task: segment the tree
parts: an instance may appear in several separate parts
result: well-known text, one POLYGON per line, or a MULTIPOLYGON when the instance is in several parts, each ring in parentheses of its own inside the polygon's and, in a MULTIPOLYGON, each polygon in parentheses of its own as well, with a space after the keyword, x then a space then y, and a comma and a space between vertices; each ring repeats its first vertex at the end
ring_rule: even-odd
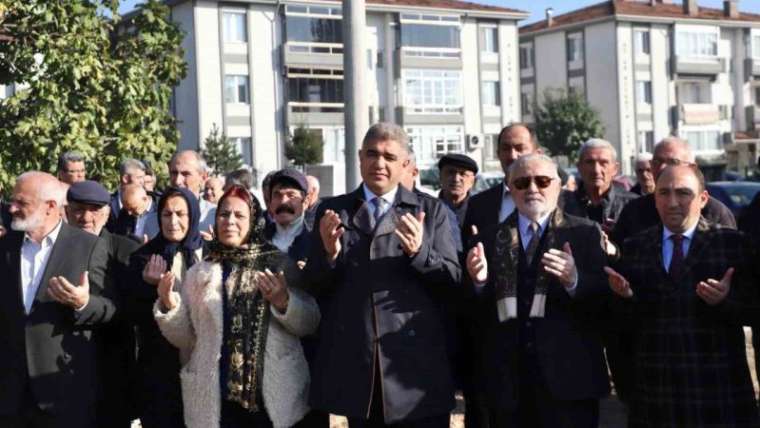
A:
POLYGON ((587 140, 594 137, 601 138, 604 134, 604 128, 597 113, 580 94, 572 92, 567 93, 562 90, 547 89, 544 93, 543 104, 534 107, 537 139, 554 155, 566 155, 571 162, 575 161, 581 144, 587 140))
POLYGON ((124 157, 144 159, 164 168, 180 137, 169 108, 172 90, 187 73, 180 44, 184 34, 170 21, 169 8, 159 0, 146 0, 127 23, 117 14, 119 0, 0 0, 0 27, 11 42, 0 42, 0 84, 21 84, 16 94, 0 102, 0 185, 6 189, 18 174, 28 170, 55 171, 57 156, 68 150, 80 150, 88 159, 88 175, 108 185, 115 185, 118 179, 117 166, 124 157))
POLYGON ((294 165, 301 166, 312 164, 320 164, 323 160, 323 142, 320 134, 307 128, 303 125, 299 125, 294 131, 285 149, 286 156, 294 165))
POLYGON ((213 125, 209 135, 204 141, 204 148, 202 151, 203 156, 208 166, 218 174, 224 174, 239 169, 243 166, 243 161, 235 146, 227 137, 223 132, 220 136, 220 131, 216 124, 213 125))

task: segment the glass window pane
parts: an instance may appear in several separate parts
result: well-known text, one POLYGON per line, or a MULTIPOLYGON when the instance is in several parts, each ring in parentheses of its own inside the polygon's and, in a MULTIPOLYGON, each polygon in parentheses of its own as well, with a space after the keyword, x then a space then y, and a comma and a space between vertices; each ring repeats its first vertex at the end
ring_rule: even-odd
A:
POLYGON ((410 24, 403 23, 401 27, 401 45, 407 47, 413 47, 432 48, 436 47, 447 48, 460 48, 460 30, 458 26, 438 25, 410 24))
POLYGON ((223 12, 223 36, 225 42, 246 42, 246 28, 245 15, 244 13, 230 12, 223 12))

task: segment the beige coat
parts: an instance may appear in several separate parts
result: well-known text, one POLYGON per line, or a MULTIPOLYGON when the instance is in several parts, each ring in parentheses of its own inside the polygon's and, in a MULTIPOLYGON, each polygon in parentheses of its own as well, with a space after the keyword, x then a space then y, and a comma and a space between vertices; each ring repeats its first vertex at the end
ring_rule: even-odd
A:
MULTIPOLYGON (((154 316, 162 333, 171 344, 189 353, 190 358, 180 371, 185 420, 187 428, 218 428, 221 414, 221 392, 219 376, 219 363, 223 334, 222 287, 222 269, 219 263, 201 262, 189 270, 180 292, 176 294, 179 304, 172 310, 164 313, 159 310, 159 301, 154 308, 154 316)), ((308 367, 298 338, 315 332, 320 319, 320 313, 314 298, 301 290, 290 287, 290 298, 286 313, 282 314, 272 308, 264 356, 264 373, 262 381, 262 394, 264 405, 275 427, 289 427, 299 421, 309 410, 307 403, 310 379, 308 367)), ((227 285, 234 278, 231 274, 227 285)))

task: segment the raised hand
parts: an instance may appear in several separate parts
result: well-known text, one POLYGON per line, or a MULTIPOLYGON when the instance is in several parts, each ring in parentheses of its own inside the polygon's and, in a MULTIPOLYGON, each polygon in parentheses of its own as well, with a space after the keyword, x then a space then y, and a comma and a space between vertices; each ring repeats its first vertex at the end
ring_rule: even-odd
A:
POLYGON ((162 274, 158 283, 158 295, 162 305, 167 310, 173 310, 177 305, 176 297, 172 291, 175 281, 175 275, 171 272, 166 272, 162 274))
POLYGON ((214 230, 212 225, 209 225, 207 231, 200 231, 201 238, 205 241, 212 241, 214 238, 214 230))
POLYGON ((144 281, 152 285, 158 285, 162 275, 167 271, 167 265, 163 257, 154 254, 150 258, 148 262, 143 270, 142 275, 144 281))
POLYGON ((564 287, 569 288, 576 284, 578 275, 570 244, 566 241, 562 251, 555 249, 551 249, 544 254, 541 261, 546 271, 557 277, 560 282, 564 287))
POLYGON ((286 283, 284 273, 280 272, 277 274, 272 273, 268 268, 263 272, 257 272, 258 289, 262 292, 263 297, 268 301, 281 313, 285 313, 289 302, 289 294, 286 283))
POLYGON ((424 226, 425 212, 420 212, 415 215, 410 213, 406 213, 399 217, 396 230, 394 232, 401 242, 403 251, 410 257, 415 255, 420 250, 424 235, 424 226))
POLYGON ((612 257, 616 255, 617 253, 617 248, 609 239, 608 234, 604 231, 601 232, 602 240, 603 250, 608 256, 612 257))
POLYGON ((327 254, 328 261, 332 262, 336 260, 340 252, 341 248, 340 238, 346 230, 341 225, 341 220, 337 213, 331 210, 326 210, 320 221, 319 228, 320 235, 323 243, 324 248, 327 254))
POLYGON ((487 261, 482 242, 478 242, 475 247, 471 248, 467 256, 466 264, 469 275, 476 284, 482 284, 488 281, 488 270, 487 261))
POLYGON ((730 289, 731 280, 735 269, 729 267, 720 281, 713 279, 709 279, 699 282, 696 287, 696 292, 699 297, 709 305, 715 305, 723 301, 729 293, 730 289))
POLYGON ((610 288, 612 289, 614 293, 623 298, 630 298, 633 296, 633 292, 628 281, 620 274, 610 267, 604 267, 605 272, 608 274, 608 280, 610 288))
POLYGON ((50 297, 57 302, 75 309, 82 309, 88 304, 90 296, 90 289, 88 275, 86 270, 80 277, 80 285, 76 286, 72 284, 63 276, 58 276, 52 277, 49 281, 47 292, 50 297))

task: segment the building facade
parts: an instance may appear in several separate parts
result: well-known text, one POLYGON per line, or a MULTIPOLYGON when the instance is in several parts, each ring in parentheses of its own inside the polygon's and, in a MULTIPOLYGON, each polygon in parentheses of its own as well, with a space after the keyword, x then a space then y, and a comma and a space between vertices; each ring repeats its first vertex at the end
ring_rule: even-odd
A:
MULTIPOLYGON (((324 144, 324 163, 317 170, 327 194, 344 193, 345 156, 344 149, 344 117, 342 11, 339 0, 253 0, 226 2, 208 0, 170 1, 173 19, 186 33, 183 46, 189 67, 188 75, 175 90, 173 108, 180 125, 182 148, 197 148, 216 123, 239 147, 246 163, 263 173, 285 165, 284 147, 295 127, 304 126, 321 137, 324 144)), ((446 152, 467 153, 482 164, 495 163, 495 138, 502 126, 520 119, 517 22, 528 13, 454 0, 367 0, 366 53, 367 88, 370 122, 393 121, 403 126, 410 136, 420 167, 430 167, 446 152)))
POLYGON ((540 99, 547 88, 559 88, 584 94, 587 100, 599 113, 606 128, 606 138, 617 146, 624 173, 632 174, 632 160, 638 152, 651 152, 655 142, 672 134, 687 139, 703 165, 726 164, 726 150, 744 136, 755 133, 760 124, 760 15, 740 12, 736 1, 726 1, 723 10, 700 7, 695 0, 688 0, 683 4, 672 4, 666 0, 612 0, 554 17, 548 10, 547 19, 520 29, 520 80, 523 120, 531 122, 534 102, 540 99))

